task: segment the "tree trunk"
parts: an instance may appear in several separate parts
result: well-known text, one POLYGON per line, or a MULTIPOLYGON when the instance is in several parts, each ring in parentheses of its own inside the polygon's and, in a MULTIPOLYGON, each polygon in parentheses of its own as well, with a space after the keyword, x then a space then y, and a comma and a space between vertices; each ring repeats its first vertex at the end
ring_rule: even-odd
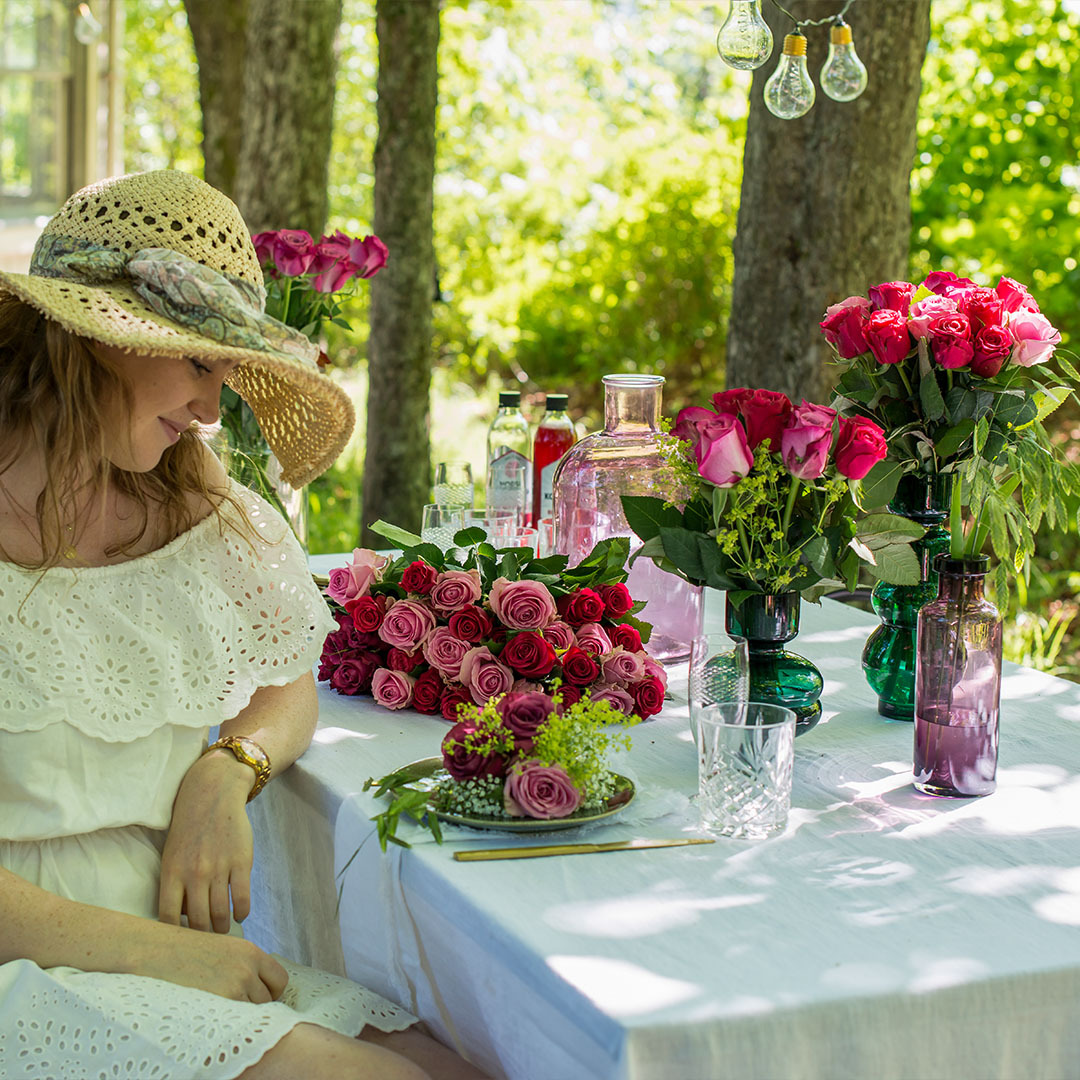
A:
POLYGON ((386 267, 371 280, 367 430, 363 491, 363 543, 381 542, 366 527, 380 518, 416 530, 430 488, 429 399, 434 268, 433 213, 439 0, 377 0, 376 13, 379 59, 373 231, 387 244, 390 253, 386 267))
MULTIPOLYGON (((734 253, 733 301, 727 341, 726 386, 750 385, 780 390, 795 399, 826 400, 834 380, 827 365, 830 354, 818 327, 827 306, 878 282, 906 277, 910 239, 910 177, 915 151, 920 72, 930 33, 930 0, 862 0, 849 16, 856 48, 870 75, 867 90, 851 103, 832 102, 820 89, 819 72, 828 51, 829 27, 807 27, 809 70, 818 95, 808 114, 795 120, 780 120, 768 112, 762 97, 764 85, 779 61, 784 35, 793 25, 770 4, 763 7, 776 41, 771 59, 754 73, 734 253)), ((837 4, 794 0, 789 8, 796 17, 812 19, 831 14, 837 4)))
POLYGON ((245 64, 245 31, 247 23, 248 0, 185 0, 185 7, 198 61, 198 73, 203 135, 204 177, 208 183, 233 198, 242 128, 236 121, 237 103, 243 100, 245 64))
POLYGON ((335 40, 341 17, 341 0, 184 0, 198 61, 206 180, 234 199, 252 233, 275 228, 306 229, 318 238, 328 214, 328 173, 332 131, 336 63, 335 40))

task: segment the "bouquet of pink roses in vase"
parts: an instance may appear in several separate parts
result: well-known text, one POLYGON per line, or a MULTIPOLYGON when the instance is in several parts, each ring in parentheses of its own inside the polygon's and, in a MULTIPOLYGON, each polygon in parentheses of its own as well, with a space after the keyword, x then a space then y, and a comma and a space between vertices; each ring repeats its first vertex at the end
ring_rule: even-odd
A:
POLYGON ((608 701, 620 714, 645 719, 662 709, 667 679, 664 669, 644 648, 652 628, 634 617, 644 604, 635 602, 625 586, 628 539, 615 538, 602 542, 579 565, 568 569, 566 556, 535 557, 524 548, 497 550, 485 541, 483 529, 466 529, 455 536, 456 546, 445 552, 410 533, 381 522, 372 528, 403 549, 394 559, 358 548, 350 563, 331 572, 325 592, 340 627, 324 643, 318 677, 343 695, 369 694, 385 709, 412 709, 455 721, 461 704, 479 705, 508 692, 546 692, 560 684, 563 706, 570 706, 588 689, 594 702, 608 701))
POLYGON ((395 834, 402 813, 427 826, 441 842, 440 820, 465 825, 531 829, 583 822, 604 816, 627 804, 634 796, 634 783, 610 768, 606 756, 611 749, 629 747, 629 735, 619 727, 638 722, 636 717, 624 714, 610 699, 592 699, 587 689, 581 697, 567 695, 565 686, 548 693, 537 691, 511 691, 480 705, 468 703, 460 707, 458 721, 441 740, 441 756, 417 762, 377 780, 368 779, 364 790, 376 787, 375 796, 392 795, 390 807, 374 817, 382 850, 389 842, 409 846, 395 834))

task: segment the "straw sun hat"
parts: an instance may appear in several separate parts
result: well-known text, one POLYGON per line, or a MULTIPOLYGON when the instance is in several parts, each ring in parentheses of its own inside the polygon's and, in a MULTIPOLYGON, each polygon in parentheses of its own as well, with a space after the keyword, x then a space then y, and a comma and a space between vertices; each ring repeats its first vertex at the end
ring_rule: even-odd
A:
POLYGON ((225 195, 193 176, 165 169, 115 178, 93 184, 72 195, 39 236, 28 275, 0 272, 0 294, 11 293, 76 335, 154 357, 169 355, 239 362, 226 377, 227 384, 249 403, 288 483, 299 487, 323 473, 339 455, 354 429, 354 408, 343 390, 318 370, 316 347, 297 331, 263 314, 265 299, 262 273, 248 230, 236 206, 225 195))

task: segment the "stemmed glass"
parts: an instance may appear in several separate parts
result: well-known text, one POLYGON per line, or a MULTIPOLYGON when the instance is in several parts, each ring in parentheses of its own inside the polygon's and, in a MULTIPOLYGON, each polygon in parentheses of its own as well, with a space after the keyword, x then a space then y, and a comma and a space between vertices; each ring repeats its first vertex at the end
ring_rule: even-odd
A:
POLYGON ((699 716, 704 707, 724 703, 735 703, 744 707, 749 699, 749 662, 748 645, 745 638, 730 636, 723 632, 704 632, 692 640, 688 680, 688 699, 691 731, 695 745, 699 745, 699 716))
POLYGON ((423 507, 421 529, 421 540, 426 543, 433 543, 444 551, 452 547, 455 534, 463 529, 465 524, 465 512, 462 506, 449 506, 437 504, 428 504, 423 507))

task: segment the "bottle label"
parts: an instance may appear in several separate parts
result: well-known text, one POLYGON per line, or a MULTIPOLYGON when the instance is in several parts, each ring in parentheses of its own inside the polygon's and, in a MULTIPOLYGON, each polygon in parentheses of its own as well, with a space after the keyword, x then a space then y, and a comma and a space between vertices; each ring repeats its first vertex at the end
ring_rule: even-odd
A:
POLYGON ((540 476, 541 491, 540 491, 539 514, 540 519, 553 517, 553 482, 555 473, 562 458, 560 457, 542 468, 540 476))
POLYGON ((487 506, 491 509, 517 510, 524 513, 528 505, 529 483, 529 462, 523 455, 505 446, 501 446, 495 452, 488 469, 487 494, 487 506))

